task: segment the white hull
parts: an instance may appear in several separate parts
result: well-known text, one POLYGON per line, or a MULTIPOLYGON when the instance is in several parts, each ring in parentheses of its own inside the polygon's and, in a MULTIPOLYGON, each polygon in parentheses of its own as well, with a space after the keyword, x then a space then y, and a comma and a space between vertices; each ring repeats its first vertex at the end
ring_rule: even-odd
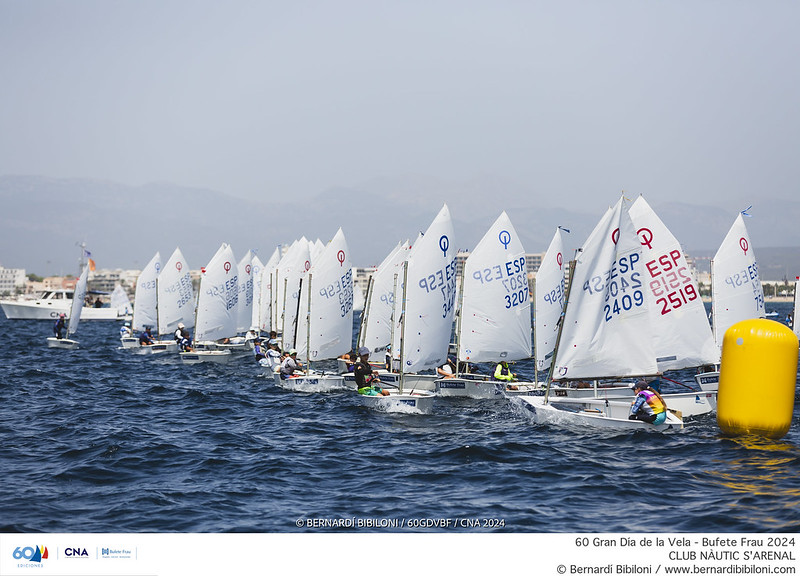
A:
POLYGON ((126 349, 130 349, 139 348, 140 344, 138 338, 132 336, 130 337, 125 337, 121 338, 121 342, 122 348, 126 349))
POLYGON ((79 348, 79 342, 74 340, 68 339, 66 338, 58 339, 54 337, 48 337, 47 340, 47 344, 49 348, 57 348, 61 349, 74 350, 79 348))
POLYGON ((502 394, 504 387, 503 383, 490 380, 478 380, 469 378, 456 377, 452 378, 443 378, 435 381, 435 391, 438 397, 461 397, 477 399, 491 399, 502 398, 502 394))
POLYGON ((184 364, 197 364, 209 362, 218 363, 228 363, 231 357, 231 351, 207 350, 200 350, 202 351, 186 352, 181 352, 180 355, 181 359, 184 364))
POLYGON ((503 389, 503 393, 507 396, 526 395, 541 395, 544 390, 544 386, 543 383, 526 382, 511 382, 513 383, 506 384, 503 389))
MULTIPOLYGON (((56 320, 62 312, 69 318, 71 305, 71 300, 60 299, 58 300, 44 300, 16 301, 6 300, 0 301, 0 306, 8 319, 39 320, 56 320)), ((124 311, 114 308, 102 308, 84 307, 81 311, 80 320, 123 320, 125 316, 124 311)))
MULTIPOLYGON (((695 392, 673 393, 661 394, 670 410, 679 411, 684 418, 707 414, 716 410, 717 401, 716 392, 699 391, 695 392)), ((594 398, 600 400, 609 399, 633 402, 635 395, 633 390, 627 386, 622 387, 595 388, 564 388, 554 392, 556 396, 561 399, 565 398, 588 399, 594 398)))
POLYGON ((720 374, 718 370, 714 372, 708 372, 695 375, 695 379, 698 385, 703 391, 712 392, 717 392, 719 387, 719 378, 720 374))
POLYGON ((172 340, 168 340, 166 341, 155 341, 152 345, 140 346, 140 353, 145 354, 155 354, 168 352, 171 353, 178 353, 178 346, 176 341, 172 340))
POLYGON ((297 376, 282 380, 279 373, 275 374, 276 384, 285 389, 297 392, 304 392, 311 393, 341 391, 348 390, 355 391, 355 384, 348 385, 341 375, 317 373, 312 372, 311 374, 297 376))
POLYGON ((361 400, 363 405, 375 410, 385 412, 419 414, 428 414, 432 413, 436 396, 432 392, 426 391, 419 391, 412 393, 402 393, 391 391, 389 396, 375 396, 357 395, 361 400))
POLYGON ((580 426, 634 431, 641 430, 662 432, 683 429, 682 419, 668 411, 667 419, 663 424, 653 425, 637 420, 628 420, 630 404, 625 402, 608 401, 597 399, 587 399, 551 398, 549 403, 545 404, 543 396, 519 396, 518 400, 528 412, 534 423, 569 427, 580 426))
POLYGON ((216 343, 215 345, 217 350, 229 350, 232 352, 245 352, 252 349, 252 343, 249 344, 241 338, 241 341, 236 341, 235 339, 231 339, 231 342, 227 343, 216 343))

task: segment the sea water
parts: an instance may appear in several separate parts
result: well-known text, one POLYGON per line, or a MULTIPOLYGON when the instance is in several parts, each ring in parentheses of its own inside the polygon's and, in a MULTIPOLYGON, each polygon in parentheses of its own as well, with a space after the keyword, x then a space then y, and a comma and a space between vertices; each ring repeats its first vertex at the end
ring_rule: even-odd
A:
MULTIPOLYGON (((711 532, 792 532, 800 528, 800 419, 796 402, 791 430, 780 440, 722 437, 713 414, 687 420, 685 430, 664 434, 535 426, 513 400, 437 399, 433 415, 379 413, 362 406, 354 392, 304 394, 282 390, 245 352, 226 365, 182 365, 177 355, 142 355, 119 348, 119 322, 81 322, 78 351, 48 350, 45 340, 51 333, 51 322, 0 320, 0 532, 711 532)), ((516 363, 515 371, 532 379, 532 361, 516 363)), ((676 380, 693 386, 692 370, 669 374, 676 380)), ((791 304, 771 304, 783 319, 791 304)), ((669 383, 667 391, 685 391, 685 387, 669 383)))

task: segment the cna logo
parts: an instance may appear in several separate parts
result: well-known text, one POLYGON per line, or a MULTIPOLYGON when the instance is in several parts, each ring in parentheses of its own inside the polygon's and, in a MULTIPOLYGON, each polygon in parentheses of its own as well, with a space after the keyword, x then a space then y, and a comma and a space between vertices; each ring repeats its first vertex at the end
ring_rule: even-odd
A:
POLYGON ((71 547, 73 548, 64 548, 64 556, 67 558, 88 558, 90 557, 88 553, 86 548, 71 547))
POLYGON ((13 556, 15 560, 24 560, 31 562, 41 563, 43 560, 48 558, 48 550, 46 546, 37 546, 33 547, 28 546, 24 547, 18 547, 14 549, 13 556))

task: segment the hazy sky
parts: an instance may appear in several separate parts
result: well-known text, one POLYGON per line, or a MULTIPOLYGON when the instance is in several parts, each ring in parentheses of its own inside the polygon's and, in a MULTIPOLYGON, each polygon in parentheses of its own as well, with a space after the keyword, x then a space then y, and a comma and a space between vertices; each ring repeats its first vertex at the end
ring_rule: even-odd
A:
POLYGON ((103 178, 134 185, 157 181, 209 188, 240 197, 306 197, 334 186, 355 186, 374 179, 424 175, 458 183, 486 177, 502 178, 557 204, 587 203, 600 214, 623 190, 645 194, 652 205, 672 199, 700 203, 730 203, 733 212, 756 195, 796 199, 800 180, 800 3, 795 1, 615 0, 296 1, 114 0, 79 1, 0 0, 0 174, 103 178))

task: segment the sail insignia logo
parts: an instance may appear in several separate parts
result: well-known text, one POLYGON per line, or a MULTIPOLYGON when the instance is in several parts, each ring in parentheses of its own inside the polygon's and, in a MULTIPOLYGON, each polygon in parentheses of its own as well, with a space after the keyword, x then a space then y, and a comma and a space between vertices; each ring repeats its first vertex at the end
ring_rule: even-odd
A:
POLYGON ((48 558, 48 550, 46 546, 37 546, 33 547, 28 546, 24 547, 18 547, 14 549, 13 554, 14 560, 24 560, 30 562, 40 563, 44 560, 48 558))

